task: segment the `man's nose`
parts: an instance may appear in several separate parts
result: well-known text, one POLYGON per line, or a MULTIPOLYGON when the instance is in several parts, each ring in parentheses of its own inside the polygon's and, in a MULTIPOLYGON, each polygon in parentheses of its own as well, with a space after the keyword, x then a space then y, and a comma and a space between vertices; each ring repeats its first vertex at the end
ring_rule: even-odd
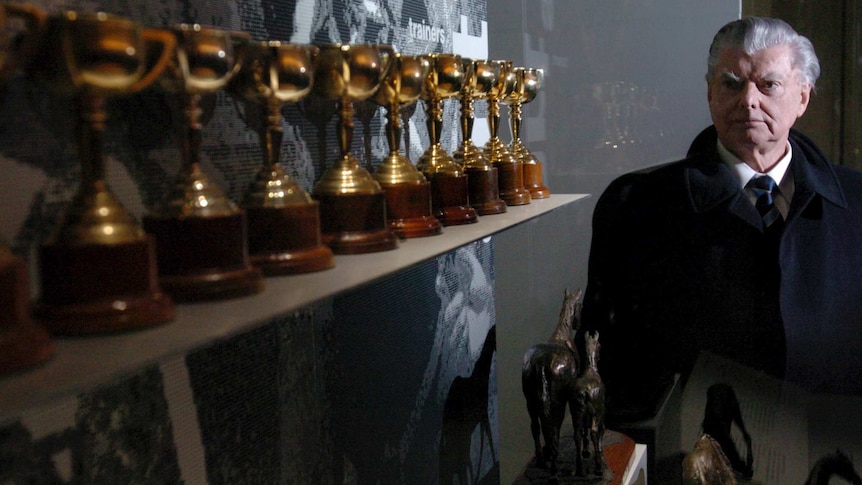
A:
POLYGON ((740 95, 740 102, 747 108, 755 108, 759 106, 759 104, 761 93, 754 82, 749 82, 744 84, 743 88, 740 95))

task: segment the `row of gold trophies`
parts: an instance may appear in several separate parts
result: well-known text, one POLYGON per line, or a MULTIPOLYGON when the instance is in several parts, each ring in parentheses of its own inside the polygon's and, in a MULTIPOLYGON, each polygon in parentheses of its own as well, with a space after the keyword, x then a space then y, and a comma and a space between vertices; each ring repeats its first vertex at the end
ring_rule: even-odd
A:
POLYGON ((130 19, 102 13, 65 12, 51 16, 28 4, 4 4, 1 12, 4 28, 13 19, 24 26, 16 38, 2 41, 2 74, 18 69, 56 95, 69 98, 75 104, 78 148, 82 171, 80 187, 58 229, 39 251, 40 299, 30 308, 25 268, 8 250, 1 254, 3 298, 0 319, 0 371, 29 366, 47 358, 54 349, 48 334, 81 335, 121 331, 157 325, 174 318, 174 301, 198 301, 249 295, 263 290, 263 275, 285 275, 332 268, 335 254, 355 254, 396 249, 399 239, 442 234, 442 226, 477 222, 478 216, 505 213, 507 205, 522 205, 551 195, 542 182, 541 165, 520 141, 521 105, 534 99, 543 79, 540 69, 513 68, 510 61, 471 60, 453 54, 399 55, 392 46, 379 44, 304 45, 272 41, 256 43, 245 33, 187 24, 168 29, 146 29, 130 19), (124 209, 105 183, 102 149, 107 98, 135 93, 150 87, 162 90, 178 103, 182 166, 164 201, 139 222, 124 209), (222 89, 259 107, 263 164, 241 205, 231 200, 202 172, 199 158, 202 129, 201 97, 222 89), (283 131, 282 106, 315 95, 337 104, 340 157, 324 172, 309 195, 279 165, 283 131), (355 102, 373 101, 386 109, 389 155, 370 173, 351 153, 355 102), (421 99, 427 111, 430 146, 415 166, 400 151, 402 125, 400 109, 421 99), (462 144, 450 157, 439 142, 446 98, 460 98, 462 144), (491 138, 482 150, 471 141, 475 99, 486 100, 491 138), (513 141, 509 147, 497 137, 501 102, 510 107, 513 141))

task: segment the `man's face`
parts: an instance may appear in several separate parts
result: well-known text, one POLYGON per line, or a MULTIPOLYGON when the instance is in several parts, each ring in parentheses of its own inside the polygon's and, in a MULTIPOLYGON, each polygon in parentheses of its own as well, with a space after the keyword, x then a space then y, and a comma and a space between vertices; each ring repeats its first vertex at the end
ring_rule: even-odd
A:
POLYGON ((805 112, 810 97, 811 85, 802 82, 800 73, 793 67, 791 49, 787 46, 775 46, 756 52, 752 57, 737 49, 724 49, 720 54, 713 77, 708 84, 708 97, 710 112, 720 140, 730 151, 748 164, 760 164, 760 169, 767 169, 784 154, 789 131, 797 119, 805 112))

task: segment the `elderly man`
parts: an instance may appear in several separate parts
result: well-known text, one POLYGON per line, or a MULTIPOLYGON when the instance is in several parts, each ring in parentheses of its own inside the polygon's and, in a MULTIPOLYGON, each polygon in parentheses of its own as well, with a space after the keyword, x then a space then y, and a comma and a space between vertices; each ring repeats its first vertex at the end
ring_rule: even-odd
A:
POLYGON ((602 374, 608 386, 611 420, 651 417, 673 373, 687 374, 701 350, 720 354, 754 369, 799 383, 812 391, 862 394, 862 257, 862 172, 831 164, 812 141, 791 127, 807 108, 820 70, 811 42, 779 19, 747 18, 726 24, 715 36, 708 55, 707 96, 713 124, 695 139, 685 160, 639 173, 627 174, 613 182, 599 200, 595 213, 588 285, 583 308, 583 326, 600 330, 603 343, 602 374))

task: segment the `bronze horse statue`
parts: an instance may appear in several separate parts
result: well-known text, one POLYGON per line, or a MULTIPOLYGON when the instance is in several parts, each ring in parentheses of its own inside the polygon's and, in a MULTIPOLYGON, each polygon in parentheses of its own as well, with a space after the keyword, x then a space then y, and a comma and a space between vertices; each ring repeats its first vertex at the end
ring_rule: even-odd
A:
POLYGON ((835 452, 825 455, 818 459, 812 468, 805 485, 828 485, 831 476, 837 475, 855 485, 862 485, 862 479, 855 470, 852 462, 848 456, 839 450, 835 452))
POLYGON ((552 474, 556 474, 558 463, 560 429, 564 419, 567 405, 575 420, 574 412, 576 404, 576 382, 580 372, 580 358, 574 343, 574 335, 579 324, 581 304, 581 290, 573 294, 566 289, 562 308, 556 328, 547 343, 538 344, 529 348, 524 356, 522 371, 522 389, 526 399, 531 423, 531 430, 535 448, 535 465, 539 468, 549 467, 552 474))
POLYGON ((577 453, 575 458, 576 468, 575 475, 581 477, 594 477, 603 475, 605 466, 603 447, 605 408, 605 387, 598 371, 598 364, 600 347, 599 338, 599 332, 584 334, 585 355, 587 363, 576 382, 577 404, 574 414, 575 442, 577 453))
POLYGON ((692 452, 686 455, 682 463, 682 485, 737 485, 736 475, 720 444, 708 434, 704 434, 695 442, 692 452))

